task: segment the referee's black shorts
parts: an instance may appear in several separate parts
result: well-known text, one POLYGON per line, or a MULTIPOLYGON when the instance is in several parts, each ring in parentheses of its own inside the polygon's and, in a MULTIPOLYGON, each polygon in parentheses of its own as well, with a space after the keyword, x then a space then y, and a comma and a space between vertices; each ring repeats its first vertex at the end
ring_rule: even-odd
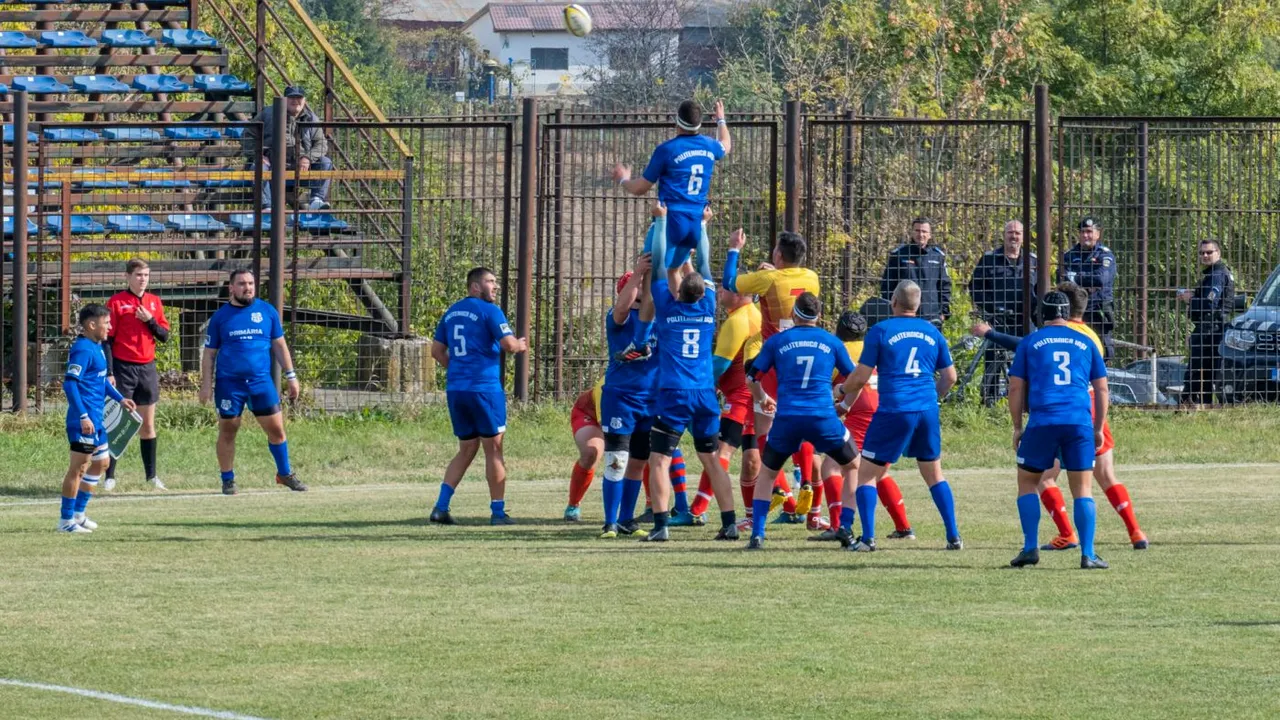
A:
POLYGON ((134 363, 113 359, 113 373, 117 390, 127 399, 131 399, 139 406, 153 405, 157 403, 160 392, 158 375, 154 361, 147 363, 134 363))

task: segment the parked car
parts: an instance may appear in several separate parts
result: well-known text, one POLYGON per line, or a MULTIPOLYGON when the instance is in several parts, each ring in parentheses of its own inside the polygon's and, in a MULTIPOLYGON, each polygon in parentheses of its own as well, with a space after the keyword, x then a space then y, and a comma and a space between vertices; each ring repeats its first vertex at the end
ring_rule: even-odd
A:
POLYGON ((1177 402, 1166 395, 1157 388, 1153 397, 1150 382, 1150 373, 1140 374, 1113 368, 1107 368, 1107 378, 1111 401, 1115 405, 1167 405, 1176 406, 1177 402))
POLYGON ((1266 280, 1253 302, 1243 314, 1237 316, 1229 323, 1220 346, 1223 367, 1220 385, 1223 401, 1231 403, 1253 400, 1274 401, 1280 398, 1280 268, 1276 268, 1266 280))
MULTIPOLYGON (((1176 402, 1180 397, 1185 385, 1187 369, 1185 358, 1181 356, 1163 356, 1157 359, 1157 370, 1156 385, 1158 390, 1172 399, 1176 402)), ((1141 359, 1133 362, 1124 367, 1123 371, 1145 378, 1149 378, 1151 373, 1151 359, 1141 359)))

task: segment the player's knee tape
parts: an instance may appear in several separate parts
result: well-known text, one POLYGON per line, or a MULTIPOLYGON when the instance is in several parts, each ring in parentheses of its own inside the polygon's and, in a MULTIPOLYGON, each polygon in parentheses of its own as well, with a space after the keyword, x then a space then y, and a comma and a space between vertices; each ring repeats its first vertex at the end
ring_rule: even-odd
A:
POLYGON ((783 468, 790 456, 786 454, 779 452, 766 443, 762 451, 762 465, 771 472, 775 473, 783 468))
POLYGON ((673 453, 673 450, 678 447, 680 438, 671 430, 658 422, 652 429, 650 435, 650 445, 651 452, 670 457, 673 453))
POLYGON ((741 448, 743 444, 744 436, 743 432, 744 428, 742 424, 734 420, 722 418, 720 422, 720 440, 726 444, 736 449, 741 448))
POLYGON ((701 453, 715 453, 719 440, 719 434, 713 434, 708 436, 694 438, 694 444, 696 452, 701 453))
POLYGON ((606 450, 604 454, 604 480, 611 482, 619 482, 623 480, 626 469, 629 459, 629 453, 625 450, 606 450))
POLYGON ((651 453, 651 442, 650 433, 642 433, 631 434, 629 442, 629 451, 630 457, 639 461, 648 461, 651 453))
POLYGON ((96 488, 99 482, 99 478, 90 478, 86 476, 81 478, 81 482, 86 485, 90 486, 92 488, 96 488))
POLYGON ((742 451, 756 450, 758 446, 757 437, 754 433, 742 435, 742 451))
POLYGON ((775 412, 768 412, 763 409, 760 403, 756 402, 754 405, 754 411, 756 414, 771 418, 775 416, 775 412))
POLYGON ((857 457, 858 453, 856 448, 851 441, 847 441, 844 445, 834 452, 827 454, 831 459, 842 467, 848 465, 857 457))
POLYGON ((109 459, 109 449, 104 447, 98 449, 92 454, 90 459, 94 461, 99 461, 109 459))

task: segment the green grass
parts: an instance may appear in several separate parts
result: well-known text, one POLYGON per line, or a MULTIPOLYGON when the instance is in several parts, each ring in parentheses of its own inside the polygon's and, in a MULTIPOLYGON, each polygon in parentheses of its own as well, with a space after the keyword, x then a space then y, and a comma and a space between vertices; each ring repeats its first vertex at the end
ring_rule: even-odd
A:
MULTIPOLYGON (((1174 416, 1120 415, 1116 423, 1121 469, 1154 546, 1142 554, 1129 550, 1122 526, 1099 493, 1100 553, 1113 564, 1109 572, 1081 573, 1076 554, 1048 554, 1038 569, 1006 570, 1019 541, 1005 419, 972 410, 949 414, 945 448, 967 550, 944 553, 940 524, 922 482, 906 467, 898 472, 919 541, 881 543, 881 553, 858 557, 806 541, 799 528, 771 529, 769 551, 753 555, 712 540, 713 529, 678 530, 668 547, 595 539, 599 488, 588 494, 583 527, 558 523, 572 451, 563 410, 524 411, 511 421, 509 504, 521 525, 490 529, 482 480, 473 473, 453 503, 465 526, 444 529, 422 523, 452 445, 437 410, 412 418, 303 420, 290 424, 298 470, 316 491, 301 496, 274 490, 260 432, 243 432, 240 497, 216 496, 211 429, 196 411, 174 407, 160 448, 163 478, 186 493, 126 492, 96 500, 90 512, 103 526, 91 537, 54 534, 56 488, 65 462, 60 418, 1 422, 0 529, 0 677, 59 684, 274 718, 637 716, 740 717, 1275 717, 1280 711, 1280 477, 1276 411, 1253 410, 1174 416)), ((0 717, 165 717, 166 713, 0 685, 0 717)), ((121 487, 138 488, 135 456, 121 487)))

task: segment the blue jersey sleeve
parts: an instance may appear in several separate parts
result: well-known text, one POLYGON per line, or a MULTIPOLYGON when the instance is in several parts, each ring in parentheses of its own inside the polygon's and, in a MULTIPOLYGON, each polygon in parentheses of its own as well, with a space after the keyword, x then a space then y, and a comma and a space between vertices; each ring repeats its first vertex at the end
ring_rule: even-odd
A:
POLYGON ((88 413, 78 388, 80 381, 87 369, 89 358, 81 345, 77 343, 72 346, 69 354, 63 387, 65 397, 68 403, 68 418, 78 418, 88 413))
POLYGON ((207 326, 204 347, 211 349, 219 349, 221 346, 221 335, 220 328, 222 313, 216 311, 209 321, 207 326))
POLYGON ((651 156, 650 160, 643 173, 643 177, 650 183, 657 183, 665 172, 667 160, 666 145, 662 144, 656 148, 651 156))
POLYGON ((711 143, 712 152, 716 160, 723 159, 726 153, 723 144, 718 140, 712 138, 711 143))
POLYGON ((1022 338, 1014 335, 1003 333, 991 328, 983 338, 1007 350, 1016 350, 1018 347, 1022 338))
POLYGON ((1107 377, 1107 370, 1104 359, 1101 353, 1098 349, 1096 343, 1087 342, 1091 357, 1090 381, 1102 378, 1107 377))
POLYGON ((1010 377, 1016 377, 1025 380, 1028 378, 1027 360, 1028 349, 1025 340, 1018 343, 1014 358, 1009 368, 1008 373, 1010 377))
POLYGON ((839 343, 832 346, 834 358, 835 367, 839 375, 844 376, 851 374, 854 370, 854 364, 848 353, 843 343, 839 343))
POLYGON ((774 362, 774 356, 776 344, 772 336, 770 339, 764 343, 759 352, 751 362, 751 368, 750 373, 752 377, 758 377, 766 373, 773 368, 774 362))
POLYGON ((284 337, 284 333, 280 316, 274 307, 270 306, 271 325, 270 330, 270 337, 272 340, 284 337))
POLYGON ((935 332, 938 343, 938 358, 935 366, 935 370, 943 370, 950 367, 954 364, 949 349, 949 345, 944 336, 939 332, 935 332))
POLYGON ((442 316, 436 327, 433 336, 434 341, 447 345, 448 341, 446 327, 443 316, 442 316))
POLYGON ((505 316, 500 308, 490 303, 485 312, 485 325, 495 340, 499 340, 513 334, 505 316))
POLYGON ((880 339, 882 334, 876 326, 873 326, 867 333, 864 339, 864 344, 862 353, 858 361, 858 365, 866 365, 872 367, 877 367, 880 348, 880 339))

